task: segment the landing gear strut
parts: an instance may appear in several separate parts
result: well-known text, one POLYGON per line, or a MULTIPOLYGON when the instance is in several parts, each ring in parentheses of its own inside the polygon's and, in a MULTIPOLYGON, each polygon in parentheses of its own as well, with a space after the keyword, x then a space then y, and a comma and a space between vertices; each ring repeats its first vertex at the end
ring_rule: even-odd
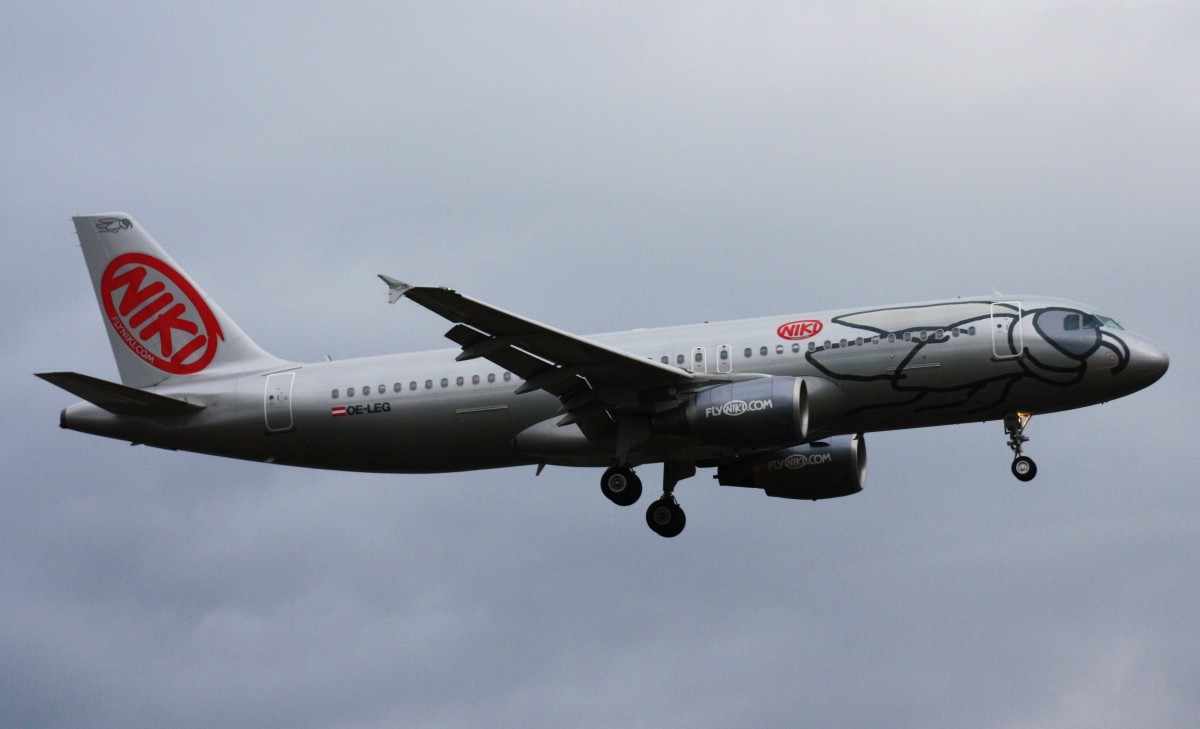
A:
POLYGON ((668 538, 674 537, 681 533, 686 523, 686 515, 672 494, 677 482, 694 475, 696 471, 694 463, 669 461, 664 463, 663 482, 663 495, 648 507, 646 515, 647 524, 656 534, 668 538))
POLYGON ((1014 460, 1011 467, 1013 475, 1018 479, 1024 482, 1030 481, 1036 476, 1037 470, 1035 462, 1030 458, 1022 453, 1023 444, 1031 439, 1023 433, 1033 415, 1029 413, 1018 413, 1004 417, 1004 424, 1005 432, 1009 437, 1007 444, 1014 453, 1014 460))

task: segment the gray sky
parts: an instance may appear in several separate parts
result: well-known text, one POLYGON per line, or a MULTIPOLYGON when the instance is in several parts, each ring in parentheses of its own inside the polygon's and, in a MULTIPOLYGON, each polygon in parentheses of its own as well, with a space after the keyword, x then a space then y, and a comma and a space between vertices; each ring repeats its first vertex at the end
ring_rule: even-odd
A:
POLYGON ((1200 216, 1200 10, 1190 3, 801 4, 491 4, 311 3, 267 9, 220 1, 189 11, 163 3, 17 3, 0 14, 0 197, 8 260, 0 270, 0 422, 5 476, 0 491, 0 726, 579 727, 1193 727, 1200 712, 1198 397, 1195 284, 1200 216), (1035 419, 1029 431, 1041 475, 1030 485, 1014 481, 999 423, 869 435, 870 475, 862 495, 814 504, 717 487, 706 471, 678 488, 690 526, 670 542, 647 530, 641 508, 617 509, 600 495, 597 471, 548 468, 431 477, 312 472, 145 449, 57 429, 57 411, 74 400, 31 374, 62 369, 117 378, 69 216, 115 209, 132 213, 262 346, 288 359, 316 360, 446 346, 443 321, 414 305, 389 306, 376 272, 456 289, 577 333, 1004 291, 1087 300, 1171 352, 1171 373, 1149 390, 1103 406, 1035 419))

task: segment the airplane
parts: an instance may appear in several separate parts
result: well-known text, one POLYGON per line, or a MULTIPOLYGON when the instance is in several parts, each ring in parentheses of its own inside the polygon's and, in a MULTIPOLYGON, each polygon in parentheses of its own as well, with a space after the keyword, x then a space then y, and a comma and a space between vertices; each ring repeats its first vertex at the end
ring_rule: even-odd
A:
POLYGON ((662 494, 647 507, 646 522, 658 536, 675 537, 687 520, 674 494, 677 483, 709 468, 720 485, 759 489, 774 498, 817 500, 857 494, 866 482, 866 432, 1001 420, 1013 458, 1011 472, 1023 482, 1036 477, 1036 463, 1023 452, 1030 417, 1109 401, 1143 389, 1164 376, 1170 362, 1165 350, 1089 306, 1055 298, 1027 296, 985 296, 577 336, 440 287, 414 286, 381 274, 391 302, 416 302, 453 324, 445 335, 458 349, 309 363, 286 361, 264 351, 205 293, 131 216, 118 212, 73 218, 119 372, 120 383, 68 371, 36 375, 85 400, 60 411, 61 428, 163 448, 302 467, 388 473, 433 473, 520 466, 602 467, 601 492, 613 503, 630 507, 642 496, 637 466, 663 463, 662 494))

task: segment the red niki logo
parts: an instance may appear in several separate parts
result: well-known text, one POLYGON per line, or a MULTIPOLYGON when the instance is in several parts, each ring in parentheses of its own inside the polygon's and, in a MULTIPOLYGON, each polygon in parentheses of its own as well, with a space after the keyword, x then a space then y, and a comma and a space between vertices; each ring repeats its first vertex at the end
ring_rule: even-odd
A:
POLYGON ((159 259, 142 253, 126 253, 112 260, 102 275, 100 289, 106 316, 120 337, 135 354, 149 364, 168 373, 180 375, 194 374, 205 369, 216 355, 218 343, 224 336, 214 314, 196 289, 177 271, 159 259))
POLYGON ((815 336, 822 331, 823 325, 821 321, 817 320, 797 320, 779 326, 776 333, 782 338, 788 340, 802 340, 815 336))

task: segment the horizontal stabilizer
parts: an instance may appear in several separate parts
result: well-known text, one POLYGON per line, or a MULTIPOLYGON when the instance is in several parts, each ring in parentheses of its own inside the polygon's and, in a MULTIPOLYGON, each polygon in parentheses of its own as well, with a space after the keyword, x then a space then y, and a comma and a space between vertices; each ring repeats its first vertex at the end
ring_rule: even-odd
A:
POLYGON ((49 373, 36 373, 37 376, 113 414, 139 416, 166 416, 183 415, 202 410, 204 406, 148 392, 131 387, 73 372, 53 372, 49 373))

